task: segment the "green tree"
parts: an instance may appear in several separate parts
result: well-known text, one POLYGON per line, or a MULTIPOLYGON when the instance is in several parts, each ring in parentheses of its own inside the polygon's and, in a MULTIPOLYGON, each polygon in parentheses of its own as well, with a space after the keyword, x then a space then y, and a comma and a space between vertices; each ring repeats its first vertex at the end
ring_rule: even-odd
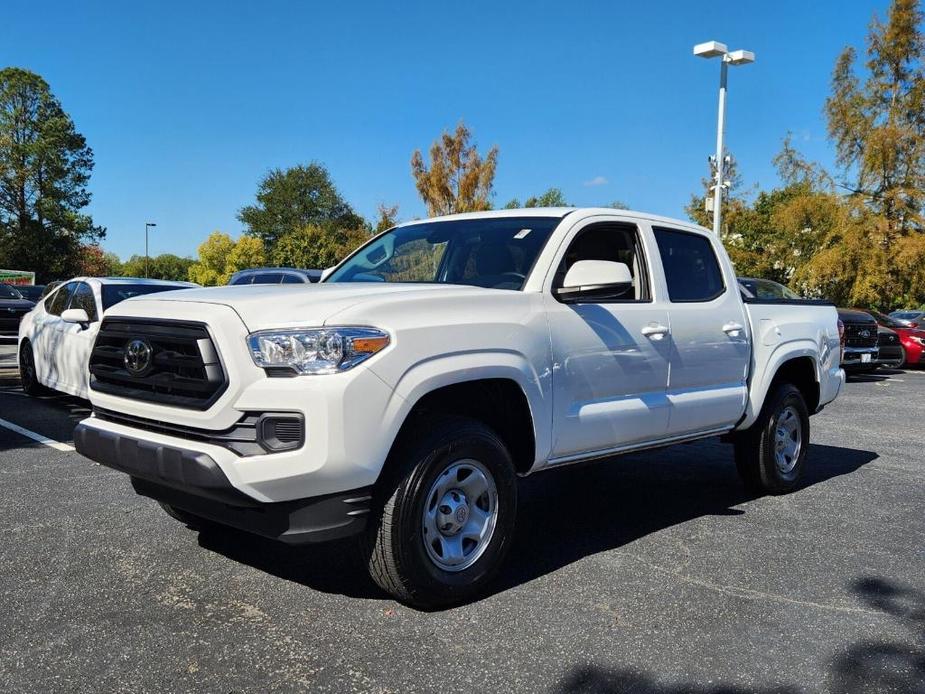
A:
POLYGON ((429 152, 430 162, 428 167, 420 150, 414 151, 411 161, 412 174, 418 191, 431 216, 491 209, 492 190, 498 155, 498 146, 491 147, 484 159, 479 153, 475 144, 470 143, 471 132, 461 121, 453 134, 445 132, 433 144, 429 152))
POLYGON ((832 93, 826 102, 829 133, 835 144, 843 183, 888 220, 888 242, 905 235, 911 227, 921 231, 923 206, 925 202, 925 70, 922 65, 925 54, 925 36, 920 29, 923 17, 918 0, 894 0, 889 9, 886 24, 874 17, 867 40, 867 75, 863 82, 854 69, 856 51, 848 46, 837 60, 832 79, 832 93))
POLYGON ((39 75, 23 69, 10 67, 0 70, 0 265, 14 265, 34 270, 41 281, 77 272, 82 244, 96 242, 105 235, 105 229, 94 225, 90 216, 81 211, 91 202, 87 186, 93 166, 92 151, 46 83, 39 75))
POLYGON ((271 252, 277 241, 286 234, 309 225, 334 226, 346 228, 355 228, 362 225, 363 221, 342 197, 332 181, 326 168, 317 162, 284 169, 273 169, 258 183, 257 204, 243 207, 238 214, 238 218, 245 226, 246 233, 262 240, 267 251, 271 252))
POLYGON ((115 254, 104 252, 101 247, 92 243, 81 246, 76 274, 91 277, 104 277, 117 275, 121 270, 121 264, 115 254))
POLYGON ((230 274, 245 269, 265 266, 267 261, 263 243, 257 238, 249 236, 242 236, 237 241, 229 253, 226 263, 226 271, 230 274))
POLYGON ((380 233, 394 226, 398 223, 398 217, 399 205, 391 205, 379 204, 378 209, 378 217, 375 225, 373 229, 373 233, 380 233))
POLYGON ((271 257, 276 265, 303 268, 325 269, 336 264, 370 237, 369 231, 364 227, 346 230, 337 228, 308 225, 287 234, 277 244, 271 257))
POLYGON ((188 270, 188 277, 190 281, 206 286, 224 285, 228 283, 231 273, 227 271, 229 258, 234 248, 235 244, 228 234, 215 230, 198 248, 198 260, 191 265, 188 270))

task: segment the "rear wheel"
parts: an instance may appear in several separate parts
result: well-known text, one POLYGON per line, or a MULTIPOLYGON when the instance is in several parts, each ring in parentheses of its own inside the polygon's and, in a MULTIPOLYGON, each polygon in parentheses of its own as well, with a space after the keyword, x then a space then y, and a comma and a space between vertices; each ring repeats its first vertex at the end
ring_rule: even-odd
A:
POLYGON ((31 396, 37 396, 48 392, 46 388, 39 382, 31 343, 27 340, 23 340, 20 350, 19 357, 19 367, 21 383, 24 392, 31 396))
POLYGON ((366 537, 365 558, 370 575, 378 585, 401 601, 420 607, 436 607, 461 602, 477 594, 496 574, 511 542, 516 512, 516 477, 510 456, 502 441, 487 427, 478 421, 459 417, 442 417, 423 421, 398 446, 390 462, 390 469, 380 486, 366 537))
POLYGON ((907 357, 906 352, 904 347, 900 346, 901 355, 892 360, 881 362, 880 366, 896 369, 901 368, 905 365, 907 357))
POLYGON ((803 472, 810 436, 809 413, 802 395, 796 387, 788 383, 781 383, 772 389, 757 421, 747 430, 738 434, 735 440, 735 458, 738 471, 748 490, 757 493, 783 494, 797 488, 803 472))

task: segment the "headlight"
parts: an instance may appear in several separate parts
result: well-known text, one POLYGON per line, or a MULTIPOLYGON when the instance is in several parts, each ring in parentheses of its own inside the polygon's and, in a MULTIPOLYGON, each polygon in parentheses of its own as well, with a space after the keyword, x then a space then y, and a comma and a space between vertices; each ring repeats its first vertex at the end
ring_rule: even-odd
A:
POLYGON ((916 342, 921 345, 925 346, 925 336, 920 336, 912 335, 911 334, 910 339, 916 342))
POLYGON ((353 327, 336 327, 332 328, 271 330, 252 333, 247 339, 253 360, 258 367, 268 369, 272 368, 289 369, 299 374, 330 374, 348 370, 385 348, 390 343, 388 334, 378 329, 353 327))

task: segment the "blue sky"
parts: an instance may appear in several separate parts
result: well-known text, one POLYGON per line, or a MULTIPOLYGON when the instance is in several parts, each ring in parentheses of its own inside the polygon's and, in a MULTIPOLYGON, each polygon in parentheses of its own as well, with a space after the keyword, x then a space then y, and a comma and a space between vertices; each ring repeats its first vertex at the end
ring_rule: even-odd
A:
POLYGON ((714 146, 718 63, 692 57, 694 43, 714 39, 757 53, 757 63, 730 71, 727 141, 747 184, 775 185, 771 160, 788 130, 808 157, 831 162, 822 109, 834 60, 845 44, 861 46, 873 13, 884 14, 887 2, 589 2, 344 3, 296 2, 24 2, 6 2, 0 37, 1 62, 34 70, 47 80, 95 151, 91 215, 109 230, 104 246, 123 257, 144 251, 144 221, 156 221, 150 252, 188 254, 215 228, 239 236, 236 210, 252 201, 258 180, 268 169, 316 160, 325 163, 345 198, 362 214, 372 218, 379 202, 399 204, 402 219, 425 215, 410 174, 409 155, 463 118, 481 147, 500 146, 495 205, 559 186, 575 205, 605 204, 617 198, 638 209, 679 217, 706 170, 706 158, 714 146))

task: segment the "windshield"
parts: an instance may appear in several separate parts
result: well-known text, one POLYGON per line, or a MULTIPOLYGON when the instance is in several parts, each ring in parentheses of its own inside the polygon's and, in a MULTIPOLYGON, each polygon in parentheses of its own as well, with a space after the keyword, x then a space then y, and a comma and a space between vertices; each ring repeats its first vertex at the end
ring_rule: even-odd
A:
POLYGON ((9 285, 0 285, 0 299, 23 299, 22 295, 15 289, 9 285))
POLYGON ((395 228, 379 236, 348 258, 332 274, 326 282, 350 282, 435 283, 459 284, 500 289, 520 290, 536 259, 552 231, 561 220, 557 217, 505 217, 421 223, 395 228))
POLYGON ((107 285, 103 285, 101 291, 101 298, 104 311, 116 304, 120 302, 133 297, 173 290, 188 288, 182 285, 173 286, 169 285, 152 285, 111 284, 107 285))
POLYGON ((768 280, 747 278, 738 278, 739 283, 750 293, 753 298, 762 299, 801 299, 800 296, 785 286, 776 282, 768 280))
POLYGON ((914 320, 922 315, 920 312, 895 312, 890 315, 894 318, 901 320, 914 320))

